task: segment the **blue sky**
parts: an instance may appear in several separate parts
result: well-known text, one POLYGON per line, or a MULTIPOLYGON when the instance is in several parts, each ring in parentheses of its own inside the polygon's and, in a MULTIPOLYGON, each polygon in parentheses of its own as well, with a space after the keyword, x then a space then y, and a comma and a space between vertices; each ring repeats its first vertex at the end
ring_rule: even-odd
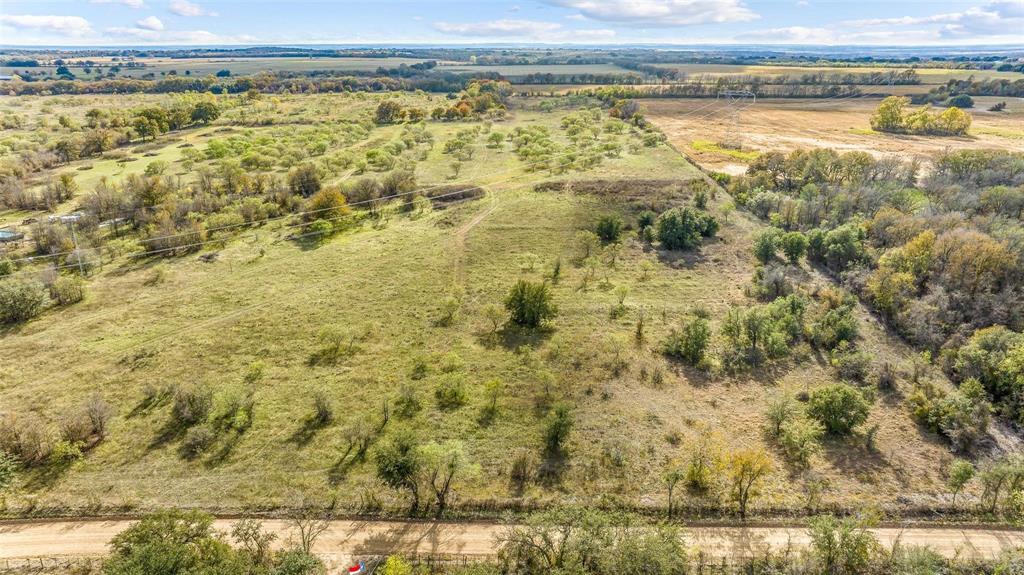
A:
POLYGON ((758 0, 514 0, 510 1, 420 0, 333 1, 203 0, 0 0, 0 45, 59 45, 368 44, 426 43, 439 44, 508 43, 657 44, 730 43, 916 45, 947 44, 1024 44, 1024 0, 936 1, 758 0))

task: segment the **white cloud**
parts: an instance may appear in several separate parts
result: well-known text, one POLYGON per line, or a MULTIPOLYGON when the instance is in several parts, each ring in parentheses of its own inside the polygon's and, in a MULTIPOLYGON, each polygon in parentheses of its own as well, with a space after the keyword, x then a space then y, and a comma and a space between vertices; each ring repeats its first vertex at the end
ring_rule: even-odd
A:
POLYGON ((980 39, 1003 36, 1019 36, 1024 29, 1024 2, 1001 0, 995 0, 983 5, 969 8, 961 12, 940 13, 927 16, 914 16, 853 20, 844 22, 845 25, 864 29, 879 28, 895 34, 908 27, 920 27, 912 32, 920 34, 929 31, 937 38, 972 39, 980 39))
POLYGON ((825 28, 793 26, 791 27, 777 28, 753 31, 738 35, 736 39, 740 41, 760 43, 793 44, 835 44, 837 39, 834 33, 825 28))
POLYGON ((584 16, 590 19, 632 25, 657 27, 750 21, 759 18, 758 14, 746 7, 741 0, 545 0, 551 4, 577 10, 584 16))
POLYGON ((143 8, 145 4, 143 0, 89 0, 90 3, 95 4, 120 4, 128 7, 135 8, 143 8))
POLYGON ((136 26, 143 29, 155 31, 160 31, 164 29, 164 23, 155 16, 150 16, 136 22, 136 26))
POLYGON ((546 42, 588 42, 612 39, 615 35, 614 30, 598 29, 568 30, 559 23, 529 20, 501 19, 499 20, 465 23, 434 22, 434 29, 448 34, 486 38, 502 38, 546 42))
POLYGON ((505 36, 536 35, 557 30, 562 27, 558 23, 526 20, 503 19, 499 20, 469 23, 459 23, 437 22, 433 26, 438 30, 445 33, 472 36, 505 36))
POLYGON ((132 28, 124 27, 112 27, 105 30, 108 40, 129 40, 135 42, 155 44, 250 44, 256 42, 256 38, 248 35, 229 36, 217 34, 204 30, 153 30, 136 27, 132 28))
POLYGON ((91 26, 87 20, 78 16, 38 15, 12 15, 2 14, 0 18, 0 23, 13 28, 37 30, 42 32, 75 36, 83 36, 92 32, 91 26))
POLYGON ((169 6, 169 10, 177 15, 189 17, 206 16, 217 16, 216 12, 210 11, 195 3, 185 0, 172 0, 169 6))

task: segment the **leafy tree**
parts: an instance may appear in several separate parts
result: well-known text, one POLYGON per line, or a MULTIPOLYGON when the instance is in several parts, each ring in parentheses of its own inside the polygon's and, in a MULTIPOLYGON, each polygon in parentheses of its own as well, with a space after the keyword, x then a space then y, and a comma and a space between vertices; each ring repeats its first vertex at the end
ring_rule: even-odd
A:
POLYGON ((703 362, 711 337, 711 331, 709 322, 702 318, 695 318, 684 323, 680 330, 673 329, 664 345, 664 354, 683 360, 692 365, 697 366, 703 362))
POLYGON ((303 217, 307 222, 322 221, 328 222, 336 228, 342 227, 344 220, 351 212, 344 196, 337 187, 331 186, 322 189, 312 195, 307 201, 305 207, 306 212, 303 217))
POLYGON ((596 227, 596 233, 602 242, 607 243, 617 242, 621 236, 623 224, 622 219, 614 215, 605 215, 600 218, 596 227))
POLYGON ((758 483, 772 470, 771 460, 763 450, 755 449, 743 449, 730 455, 727 461, 727 468, 731 485, 730 497, 737 505, 741 519, 745 519, 749 502, 752 497, 756 496, 758 483))
POLYGON ((386 99, 379 104, 375 113, 374 119, 377 124, 389 124, 394 123, 399 120, 402 112, 402 108, 400 104, 390 99, 386 99))
POLYGON ((210 123, 217 119, 220 114, 220 110, 216 103, 211 101, 201 101, 196 103, 191 113, 191 122, 200 123, 205 125, 210 123))
POLYGON ((312 196, 321 189, 321 182, 320 177, 314 165, 309 163, 302 163, 291 171, 288 176, 288 183, 292 193, 306 197, 312 196))
POLYGON ((492 336, 496 334, 508 317, 508 313, 500 306, 496 304, 488 304, 482 309, 482 314, 490 327, 490 335, 492 336))
POLYGON ((23 322, 36 316, 41 312, 46 301, 46 292, 42 283, 34 280, 5 279, 0 281, 0 324, 11 324, 23 322))
POLYGON ((779 438, 780 445, 788 458, 803 467, 809 466, 811 456, 821 447, 819 442, 824 432, 823 427, 816 421, 807 419, 803 417, 796 417, 786 422, 781 426, 779 438))
POLYGON ((710 237, 717 233, 718 223, 713 217, 691 207, 673 208, 661 214, 658 218, 656 226, 656 236, 665 249, 674 250, 694 248, 699 245, 702 237, 710 237))
POLYGON ((766 264, 774 258, 777 250, 780 237, 780 231, 773 227, 763 231, 755 238, 754 245, 754 255, 760 263, 766 264))
POLYGON ((377 476, 385 484, 394 489, 405 490, 409 492, 411 499, 410 513, 415 514, 419 509, 419 487, 418 478, 423 466, 420 450, 415 437, 411 432, 403 430, 377 450, 375 457, 377 476))
POLYGON ((233 525, 231 532, 232 538, 245 550, 254 566, 266 568, 272 566, 273 554, 270 546, 277 537, 275 533, 264 530, 261 522, 251 519, 242 519, 233 525))
POLYGON ((947 484, 951 491, 953 496, 952 503, 955 507, 956 498, 958 494, 975 475, 975 468, 969 461, 961 460, 956 460, 950 468, 949 476, 947 480, 947 484))
POLYGON ((532 282, 521 279, 513 286, 505 300, 505 307, 510 314, 511 321, 517 325, 529 328, 536 328, 557 315, 557 307, 552 301, 552 295, 547 282, 532 282))
POLYGON ((781 238, 780 243, 782 250, 791 264, 796 265, 802 257, 806 254, 808 246, 808 241, 806 236, 802 232, 794 231, 784 234, 781 238))
POLYGON ((828 432, 832 434, 841 435, 850 433, 854 428, 867 420, 870 405, 861 392, 855 388, 846 384, 833 384, 816 390, 810 394, 807 411, 809 415, 823 425, 828 432))
POLYGON ((111 542, 112 556, 104 563, 103 570, 106 575, 178 575, 184 573, 214 573, 226 575, 242 575, 247 572, 245 563, 212 528, 213 519, 211 515, 198 511, 171 510, 158 512, 144 517, 141 521, 115 536, 111 542))
POLYGON ((600 238, 593 232, 584 230, 577 233, 574 238, 575 258, 577 262, 584 262, 598 252, 600 248, 600 238))
POLYGON ((824 574, 867 574, 874 554, 880 549, 877 540, 864 523, 849 519, 838 520, 830 515, 811 519, 808 530, 811 541, 811 554, 817 565, 817 572, 824 574))
POLYGON ((947 106, 965 109, 974 107, 974 100, 969 94, 964 93, 951 97, 946 103, 947 106))
POLYGON ((441 444, 435 443, 429 443, 421 448, 421 456, 427 481, 434 495, 436 504, 436 517, 441 518, 447 508, 456 477, 475 471, 475 466, 470 464, 462 444, 454 441, 441 444))
POLYGON ((556 454, 562 453, 565 443, 574 424, 574 419, 572 413, 571 408, 568 404, 562 403, 556 406, 547 420, 544 433, 545 448, 549 453, 556 454))
POLYGON ((902 96, 891 96, 884 99, 870 119, 870 124, 873 130, 884 132, 900 132, 904 130, 906 121, 905 118, 906 111, 910 103, 910 99, 902 96))
POLYGON ((788 394, 782 394, 770 400, 766 412, 766 418, 768 421, 768 432, 773 437, 780 437, 783 425, 795 417, 798 413, 798 406, 792 396, 788 394))

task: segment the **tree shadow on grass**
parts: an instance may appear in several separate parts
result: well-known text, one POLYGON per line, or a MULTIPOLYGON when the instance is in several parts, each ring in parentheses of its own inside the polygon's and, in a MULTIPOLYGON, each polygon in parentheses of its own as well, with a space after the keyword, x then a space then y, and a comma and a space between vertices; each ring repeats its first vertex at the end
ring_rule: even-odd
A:
POLYGON ((147 452, 153 451, 182 438, 193 424, 181 422, 170 416, 162 427, 158 430, 156 435, 147 447, 147 452))
POLYGON ((314 416, 310 416, 303 420, 302 425, 289 437, 288 442, 293 443, 300 448, 307 446, 314 438, 319 431, 329 426, 331 422, 322 420, 314 416))
POLYGON ((568 467, 568 456, 564 450, 553 451, 549 450, 545 451, 543 459, 538 467, 537 474, 537 482, 541 485, 547 488, 554 488, 561 485, 563 476, 568 467))
POLYGON ((54 486, 57 482, 74 464, 75 460, 64 460, 56 462, 49 461, 42 465, 30 467, 27 473, 27 479, 25 483, 25 488, 29 491, 45 490, 54 486))
POLYGON ((217 447, 209 457, 203 463, 206 468, 214 468, 227 462, 236 447, 241 441, 243 433, 237 433, 232 431, 227 433, 225 438, 218 443, 217 447))
POLYGON ((702 246, 714 240, 706 240, 702 245, 689 250, 668 250, 660 249, 656 251, 656 256, 660 263, 675 269, 692 269, 701 264, 706 262, 707 258, 702 251, 702 246))
POLYGON ((496 341, 508 350, 513 351, 524 346, 532 348, 536 348, 549 339, 554 334, 554 329, 549 326, 543 326, 533 329, 521 327, 509 324, 496 333, 496 341))
POLYGON ((147 415, 156 409, 167 404, 171 397, 171 391, 168 389, 164 389, 152 395, 148 395, 139 401, 125 417, 129 419, 147 415))
POLYGON ((910 478, 906 477, 879 451, 868 449, 863 445, 863 438, 858 435, 847 437, 826 436, 822 442, 822 448, 821 453, 842 476, 850 476, 861 479, 877 477, 887 470, 892 471, 902 485, 907 485, 910 478))

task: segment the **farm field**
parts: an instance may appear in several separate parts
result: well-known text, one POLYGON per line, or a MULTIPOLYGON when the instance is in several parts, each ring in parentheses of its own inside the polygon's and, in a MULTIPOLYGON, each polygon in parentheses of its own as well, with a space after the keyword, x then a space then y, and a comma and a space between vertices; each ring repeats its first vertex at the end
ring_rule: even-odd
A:
MULTIPOLYGON (((302 495, 351 511, 396 510, 406 505, 404 495, 379 484, 372 459, 350 460, 345 447, 354 430, 378 427, 388 412, 384 438, 408 429, 428 441, 461 440, 475 471, 459 481, 455 510, 609 501, 654 510, 663 505, 662 469, 685 461, 699 445, 776 449, 764 432, 766 406, 773 397, 816 390, 837 380, 827 358, 801 343, 790 358, 737 374, 709 375, 665 358, 660 345, 692 313, 706 315, 716 333, 731 306, 754 302, 746 292, 754 272, 753 241, 764 226, 743 212, 729 213, 724 192, 713 194, 707 210, 721 220, 721 231, 695 252, 669 252, 639 240, 635 231, 639 210, 689 205, 701 173, 673 149, 635 128, 600 136, 621 146, 621 154, 584 168, 532 171, 509 147, 480 146, 455 177, 443 143, 462 137, 481 144, 487 132, 543 127, 557 146, 570 146, 567 118, 606 117, 607 111, 536 110, 537 101, 512 101, 506 115, 485 120, 423 123, 436 145, 415 144, 398 158, 414 170, 420 186, 481 186, 485 196, 403 212, 392 205, 371 218, 363 209, 341 233, 321 243, 288 240, 299 225, 287 217, 222 235, 188 256, 136 259, 113 253, 86 281, 86 299, 0 333, 0 356, 33 358, 0 364, 0 403, 10 412, 54 422, 97 393, 111 404, 116 414, 104 441, 73 462, 25 470, 16 492, 6 498, 9 513, 189 507, 233 511, 289 507, 302 495), (170 392, 179 385, 212 389, 216 410, 240 396, 253 399, 251 428, 221 436, 199 456, 185 456, 184 431, 172 422, 170 392), (491 336, 484 308, 500 303, 517 279, 549 279, 557 261, 561 274, 550 284, 559 314, 549 329, 535 332, 507 328, 491 336), (620 216, 629 228, 612 258, 576 263, 576 236, 608 214, 620 216), (576 422, 564 460, 535 460, 551 404, 571 403, 576 422), (511 468, 522 456, 535 465, 557 465, 557 480, 513 485, 511 468), (439 405, 435 390, 456 381, 465 391, 460 406, 439 405), (312 420, 316 395, 328 397, 336 415, 326 424, 312 420), (480 419, 494 381, 500 382, 496 417, 480 419), (333 342, 348 342, 337 360, 319 360, 333 342), (644 336, 636 341, 636 322, 643 317, 644 336)), ((371 95, 271 96, 250 102, 235 96, 220 98, 223 114, 211 125, 169 133, 126 148, 131 157, 80 159, 62 167, 86 193, 106 176, 115 181, 161 161, 164 177, 186 181, 224 162, 183 152, 233 146, 236 155, 267 154, 272 159, 253 162, 253 173, 285 175, 305 158, 289 159, 288 147, 298 147, 322 164, 325 186, 383 174, 370 169, 358 175, 355 159, 408 134, 402 124, 375 126, 368 120, 383 100, 427 108, 444 101, 441 96, 371 95)), ((753 508, 762 513, 803 513, 809 504, 825 508, 873 505, 894 510, 942 504, 948 497, 944 476, 953 456, 941 438, 916 424, 903 404, 887 394, 871 406, 874 450, 866 452, 859 436, 827 440, 810 461, 811 474, 778 460, 753 508)), ((80 120, 91 107, 172 103, 168 96, 17 98, 3 104, 30 116, 23 129, 38 132, 56 110, 80 120)), ((860 307, 861 349, 877 360, 906 366, 916 354, 860 307)), ((722 514, 726 504, 719 493, 687 499, 690 513, 722 514)), ((804 264, 798 282, 810 292, 828 286, 831 280, 804 264)), ((650 119, 664 126, 658 102, 649 102, 650 119)), ((1005 446, 1017 440, 998 426, 992 431, 1005 446)), ((78 205, 74 198, 56 211, 66 214, 78 205)), ((936 372, 937 385, 950 390, 950 382, 936 372)))
POLYGON ((705 75, 715 77, 725 77, 737 75, 790 76, 819 73, 832 74, 858 74, 881 73, 914 68, 921 80, 921 85, 944 84, 949 80, 962 80, 973 76, 976 79, 1001 79, 1016 80, 1021 79, 1024 75, 1016 72, 1002 72, 994 70, 964 70, 924 67, 916 67, 904 65, 884 66, 828 66, 742 65, 718 64, 655 64, 659 67, 677 70, 680 74, 697 75, 705 75))
POLYGON ((973 124, 967 137, 934 137, 877 133, 871 130, 869 119, 881 100, 874 98, 842 98, 814 100, 760 100, 739 112, 737 124, 733 124, 732 109, 726 105, 704 99, 654 99, 643 102, 651 120, 663 130, 673 144, 685 150, 705 168, 735 174, 742 173, 757 152, 774 151, 788 152, 796 149, 822 147, 843 151, 865 151, 879 157, 890 156, 925 160, 944 150, 987 148, 1005 150, 1020 150, 1024 145, 1024 101, 1014 98, 979 97, 970 112, 973 124), (997 113, 986 110, 995 103, 1006 100, 1006 111, 997 113), (730 150, 719 146, 724 142, 742 143, 743 151, 730 150))

